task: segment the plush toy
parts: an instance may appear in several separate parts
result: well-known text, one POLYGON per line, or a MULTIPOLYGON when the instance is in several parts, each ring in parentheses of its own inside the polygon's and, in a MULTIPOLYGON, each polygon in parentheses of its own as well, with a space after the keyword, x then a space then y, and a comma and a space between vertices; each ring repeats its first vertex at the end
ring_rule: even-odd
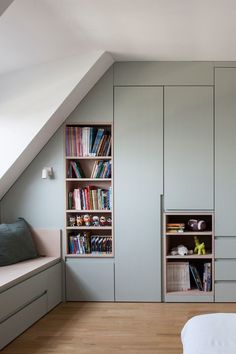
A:
POLYGON ((94 227, 95 226, 99 226, 99 216, 94 215, 92 219, 94 227))
POLYGON ((100 219, 100 224, 101 226, 105 226, 106 222, 106 217, 105 216, 101 216, 100 219))
POLYGON ((193 250, 188 250, 187 247, 186 247, 183 245, 178 245, 178 246, 171 249, 171 255, 178 255, 183 256, 193 254, 193 250))
POLYGON ((72 217, 69 217, 69 224, 71 227, 75 226, 75 222, 76 220, 74 216, 70 216, 72 217))
POLYGON ((84 219, 83 215, 78 215, 76 218, 77 227, 78 226, 83 226, 84 220, 84 219))
POLYGON ((91 226, 91 218, 89 214, 84 215, 84 219, 83 217, 86 226, 91 226))
POLYGON ((198 236, 194 236, 195 245, 194 252, 195 253, 197 253, 199 255, 205 255, 206 253, 205 249, 205 245, 203 241, 200 245, 200 243, 197 237, 198 236))
POLYGON ((202 231, 206 229, 206 222, 203 220, 190 219, 188 222, 188 226, 194 231, 202 231))

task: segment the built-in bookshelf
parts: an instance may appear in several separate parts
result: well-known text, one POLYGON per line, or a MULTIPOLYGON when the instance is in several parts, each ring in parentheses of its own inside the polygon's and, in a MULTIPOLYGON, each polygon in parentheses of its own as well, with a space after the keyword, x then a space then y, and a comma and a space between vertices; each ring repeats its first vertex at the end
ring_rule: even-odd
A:
POLYGON ((112 209, 113 203, 113 173, 112 150, 112 124, 100 124, 70 124, 65 127, 65 172, 66 194, 66 225, 65 229, 66 237, 66 257, 114 257, 113 226, 113 213, 112 209))
POLYGON ((213 299, 214 285, 214 217, 213 213, 207 212, 196 212, 192 213, 188 212, 170 212, 164 214, 164 218, 163 227, 164 231, 163 236, 163 270, 164 296, 166 301, 178 301, 178 296, 180 301, 185 301, 183 296, 194 296, 194 301, 196 301, 196 297, 206 296, 207 301, 213 299))

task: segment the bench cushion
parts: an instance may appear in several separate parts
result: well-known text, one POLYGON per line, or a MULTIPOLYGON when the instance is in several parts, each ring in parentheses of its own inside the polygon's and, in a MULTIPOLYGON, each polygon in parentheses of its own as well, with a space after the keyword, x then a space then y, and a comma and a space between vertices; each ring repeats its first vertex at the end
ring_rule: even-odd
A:
POLYGON ((9 224, 0 224, 0 266, 4 266, 12 264, 29 259, 36 258, 37 256, 37 252, 32 238, 30 229, 25 220, 20 217, 15 223, 9 224))
POLYGON ((61 261, 59 257, 40 257, 33 259, 29 260, 20 262, 15 264, 3 267, 0 267, 0 292, 4 291, 10 287, 17 284, 38 273, 61 261))

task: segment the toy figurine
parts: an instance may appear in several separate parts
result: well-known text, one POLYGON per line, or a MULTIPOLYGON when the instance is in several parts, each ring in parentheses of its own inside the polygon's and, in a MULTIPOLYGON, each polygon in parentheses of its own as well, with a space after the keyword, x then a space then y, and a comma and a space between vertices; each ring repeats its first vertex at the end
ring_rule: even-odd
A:
POLYGON ((188 222, 188 226, 189 226, 191 230, 196 231, 202 231, 206 229, 206 222, 203 220, 190 219, 188 222))
POLYGON ((106 224, 106 217, 105 216, 101 216, 100 219, 100 224, 101 226, 105 226, 106 224))
POLYGON ((176 256, 174 255, 186 256, 184 255, 189 255, 193 254, 193 250, 189 250, 183 245, 179 245, 176 247, 172 248, 170 253, 172 254, 170 255, 176 256))
POLYGON ((77 227, 78 226, 83 226, 84 220, 84 219, 83 215, 78 215, 76 218, 77 227))
POLYGON ((203 241, 200 245, 200 243, 197 237, 198 236, 194 236, 195 245, 194 252, 195 253, 197 253, 199 255, 205 255, 206 253, 205 249, 205 245, 203 241))
POLYGON ((83 217, 85 225, 87 226, 91 226, 91 218, 89 214, 84 215, 84 219, 83 217))
POLYGON ((71 226, 71 227, 75 226, 75 224, 76 220, 74 216, 70 216, 69 219, 69 226, 71 226))
POLYGON ((93 226, 99 226, 99 217, 95 215, 94 215, 92 219, 93 223, 93 226))
POLYGON ((107 221, 108 226, 112 226, 112 220, 110 216, 109 218, 108 216, 107 221))

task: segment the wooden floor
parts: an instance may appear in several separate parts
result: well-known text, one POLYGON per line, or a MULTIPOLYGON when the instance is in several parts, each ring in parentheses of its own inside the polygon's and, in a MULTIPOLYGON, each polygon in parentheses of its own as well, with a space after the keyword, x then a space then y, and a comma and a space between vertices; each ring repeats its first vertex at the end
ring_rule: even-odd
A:
POLYGON ((182 348, 180 338, 180 332, 185 322, 194 315, 215 312, 236 312, 236 304, 175 304, 141 303, 68 303, 60 305, 33 326, 4 349, 1 354, 50 354, 54 353, 61 354, 91 354, 95 353, 102 354, 115 354, 119 353, 128 354, 147 354, 151 353, 164 354, 178 354, 182 353, 182 348))

